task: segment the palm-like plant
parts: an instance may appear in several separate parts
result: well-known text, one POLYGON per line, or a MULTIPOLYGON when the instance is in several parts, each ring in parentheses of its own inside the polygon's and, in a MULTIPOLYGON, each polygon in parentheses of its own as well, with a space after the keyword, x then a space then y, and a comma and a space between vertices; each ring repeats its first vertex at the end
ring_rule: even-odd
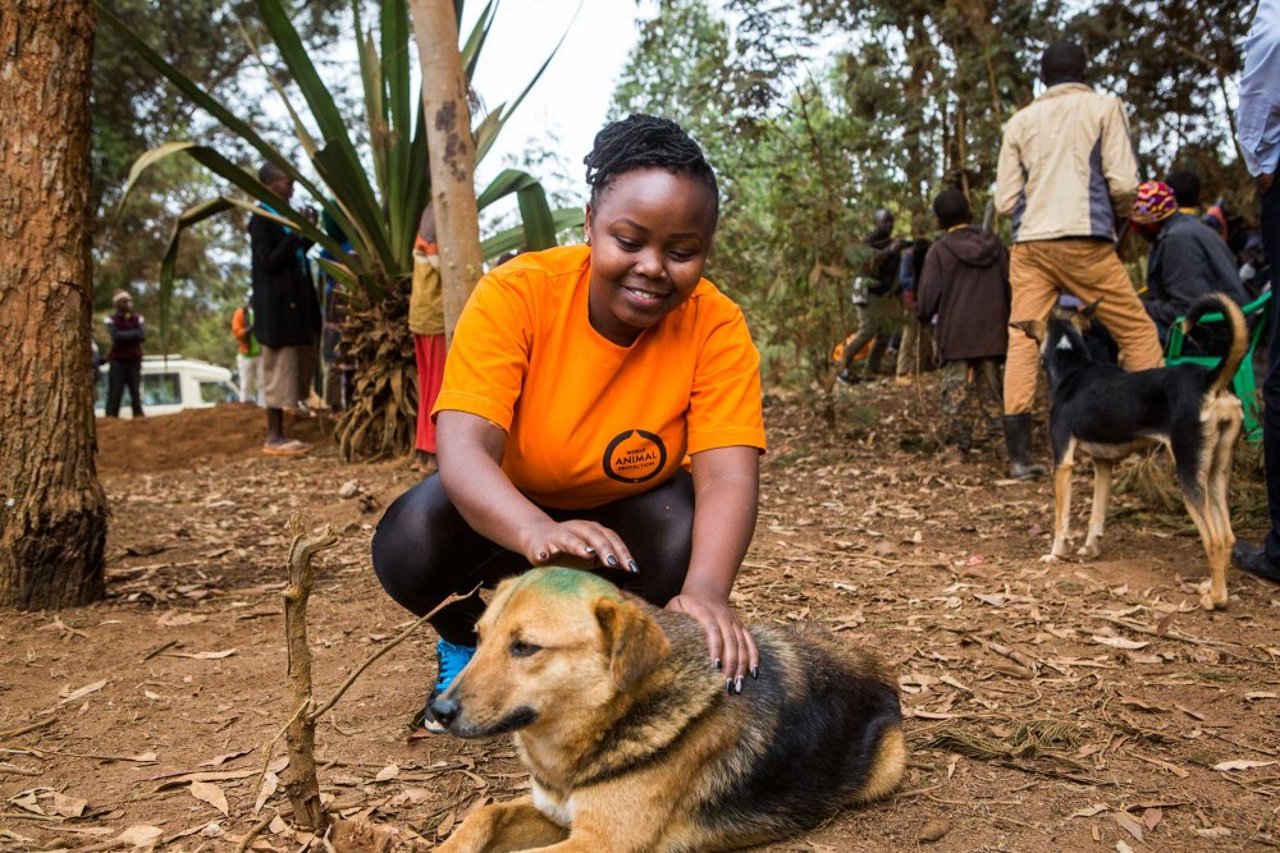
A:
MULTIPOLYGON (((367 123, 368 161, 362 159, 334 96, 318 74, 281 0, 257 0, 257 7, 279 55, 305 101, 318 137, 311 132, 270 70, 266 75, 282 96, 298 140, 320 181, 312 181, 280 150, 135 35, 106 6, 100 6, 101 19, 192 102, 212 116, 267 161, 282 169, 328 216, 349 239, 349 250, 264 185, 255 175, 210 146, 188 141, 168 142, 142 155, 132 166, 124 198, 145 169, 166 157, 184 153, 238 189, 190 208, 180 215, 160 270, 160 322, 166 329, 180 235, 187 227, 236 207, 279 220, 321 246, 334 259, 318 261, 324 271, 343 284, 354 300, 344 338, 357 366, 354 403, 338 422, 337 435, 344 458, 368 458, 404 452, 411 447, 417 408, 412 342, 405 320, 413 247, 419 216, 431 197, 425 121, 420 98, 415 100, 409 49, 411 35, 406 0, 379 0, 379 41, 362 24, 359 1, 352 4, 367 123)), ((515 193, 522 223, 484 241, 486 259, 520 247, 539 249, 555 245, 557 233, 581 223, 581 209, 551 210, 540 182, 521 170, 505 169, 476 198, 481 209, 515 193)), ((477 160, 484 156, 558 48, 558 44, 516 100, 493 109, 473 127, 477 160)), ((499 3, 489 0, 460 50, 468 77, 472 76, 499 3)), ((464 2, 455 0, 459 18, 464 2)))

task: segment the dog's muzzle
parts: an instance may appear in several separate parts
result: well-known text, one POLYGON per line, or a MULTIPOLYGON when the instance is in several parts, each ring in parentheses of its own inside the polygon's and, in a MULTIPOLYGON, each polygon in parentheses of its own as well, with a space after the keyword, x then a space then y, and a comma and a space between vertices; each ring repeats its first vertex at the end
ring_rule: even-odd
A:
POLYGON ((460 704, 455 698, 449 698, 447 692, 436 697, 431 703, 430 710, 435 719, 444 727, 449 727, 457 717, 460 711, 460 704))

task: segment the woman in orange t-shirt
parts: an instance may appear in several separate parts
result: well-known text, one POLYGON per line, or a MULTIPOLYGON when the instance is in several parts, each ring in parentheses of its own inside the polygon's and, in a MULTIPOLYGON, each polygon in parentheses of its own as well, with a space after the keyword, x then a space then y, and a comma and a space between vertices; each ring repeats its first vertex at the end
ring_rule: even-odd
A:
MULTIPOLYGON (((705 629, 712 665, 724 671, 728 691, 741 693, 744 675, 758 672, 759 652, 727 599, 753 534, 757 512, 759 455, 765 449, 758 354, 739 308, 701 276, 719 215, 716 179, 697 144, 671 120, 633 115, 603 128, 586 160, 591 194, 585 221, 586 244, 524 254, 489 273, 478 284, 458 322, 436 406, 439 470, 389 506, 373 539, 373 561, 380 580, 392 597, 415 613, 426 613, 445 598, 546 563, 596 568, 607 578, 659 606, 687 613, 705 629)), ((432 697, 444 690, 469 659, 483 602, 475 597, 448 606, 431 620, 439 635, 439 676, 432 697)))

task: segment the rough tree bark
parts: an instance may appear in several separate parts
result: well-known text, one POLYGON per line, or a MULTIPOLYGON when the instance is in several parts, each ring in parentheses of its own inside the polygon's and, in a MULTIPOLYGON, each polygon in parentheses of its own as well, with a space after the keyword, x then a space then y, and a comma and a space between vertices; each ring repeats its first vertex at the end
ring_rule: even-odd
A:
POLYGON ((95 18, 92 0, 19 0, 0 9, 0 236, 0 606, 34 609, 79 605, 104 595, 103 567, 107 506, 95 469, 95 434, 90 363, 92 288, 89 248, 90 134, 90 69, 95 18))
POLYGON ((468 87, 458 47, 459 37, 454 0, 410 0, 410 10, 424 78, 423 97, 427 126, 431 185, 437 224, 447 343, 451 343, 456 320, 484 269, 474 185, 475 153, 467 95, 468 87))

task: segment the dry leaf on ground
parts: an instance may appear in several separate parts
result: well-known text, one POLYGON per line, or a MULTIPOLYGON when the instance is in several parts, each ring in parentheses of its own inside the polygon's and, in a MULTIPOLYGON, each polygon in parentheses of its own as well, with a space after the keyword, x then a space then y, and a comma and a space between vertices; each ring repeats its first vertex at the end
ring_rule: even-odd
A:
POLYGON ((190 785, 190 792, 195 798, 212 806, 225 816, 229 816, 229 809, 226 797, 222 790, 216 785, 208 782, 192 781, 190 785))

